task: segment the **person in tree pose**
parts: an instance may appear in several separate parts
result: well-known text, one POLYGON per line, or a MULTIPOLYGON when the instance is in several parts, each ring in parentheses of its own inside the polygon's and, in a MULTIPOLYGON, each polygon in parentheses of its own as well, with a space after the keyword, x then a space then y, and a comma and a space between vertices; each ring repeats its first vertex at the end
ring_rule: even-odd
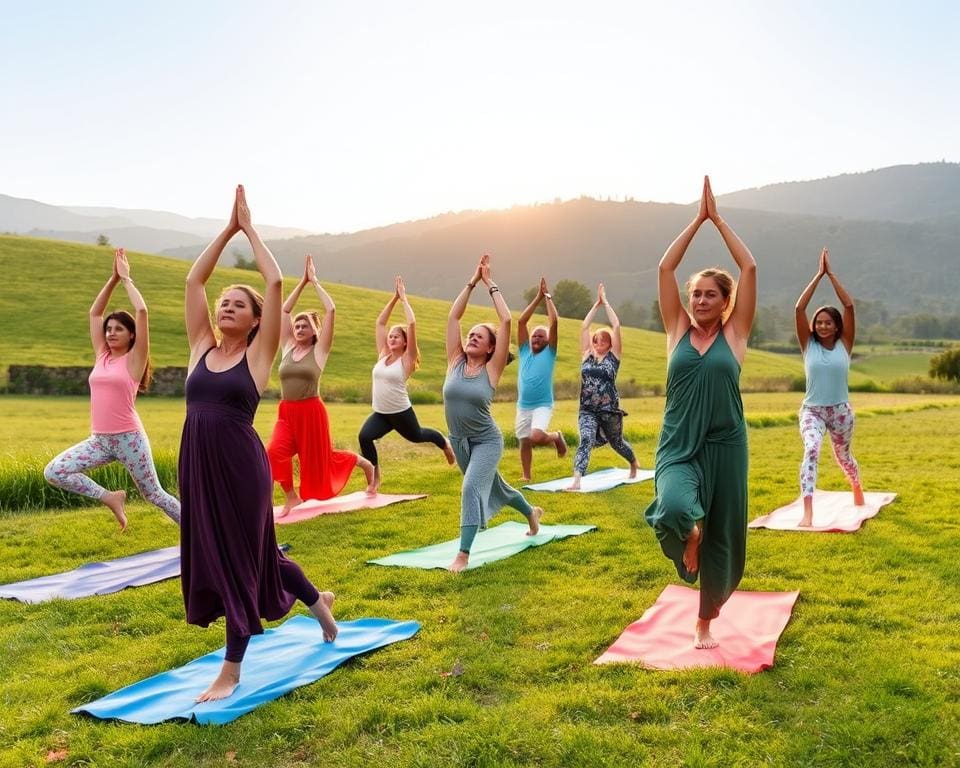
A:
POLYGON ((280 334, 283 353, 279 368, 281 395, 277 421, 267 449, 274 481, 280 484, 286 496, 280 518, 305 499, 330 499, 341 492, 355 467, 360 466, 366 478, 368 494, 375 493, 373 465, 366 459, 351 451, 334 449, 326 407, 319 395, 319 381, 332 348, 336 309, 333 301, 317 278, 312 257, 307 254, 302 278, 283 304, 280 334), (322 322, 315 311, 292 314, 302 292, 308 284, 313 286, 326 312, 322 322), (299 494, 294 486, 292 458, 299 456, 300 474, 299 494))
POLYGON ((828 249, 824 248, 821 253, 818 271, 798 300, 795 314, 796 330, 804 361, 806 377, 806 392, 799 414, 800 432, 804 447, 804 456, 800 468, 800 482, 803 510, 799 527, 810 527, 813 523, 813 496, 816 486, 820 448, 825 434, 829 431, 835 458, 851 484, 855 506, 864 504, 858 464, 851 452, 855 415, 849 402, 848 375, 855 334, 855 317, 854 302, 830 268, 828 249), (843 307, 843 314, 833 306, 823 306, 816 310, 811 321, 807 318, 807 308, 819 282, 824 276, 828 277, 843 307))
POLYGON ((693 643, 698 648, 717 647, 709 627, 741 580, 745 563, 747 508, 747 436, 738 381, 756 308, 756 263, 751 253, 718 212, 709 180, 706 176, 698 214, 669 247, 659 263, 659 301, 668 347, 668 362, 665 409, 655 464, 655 498, 644 513, 647 521, 653 528, 665 555, 673 561, 681 578, 691 583, 701 578, 700 602, 693 643), (709 219, 716 227, 740 271, 734 301, 734 279, 719 267, 694 274, 686 283, 687 308, 681 302, 675 272, 700 226, 709 219))
POLYGON ((498 286, 492 281, 489 257, 484 254, 471 278, 453 303, 449 312, 446 332, 447 372, 443 388, 445 414, 457 462, 464 475, 461 497, 461 531, 459 552, 448 569, 458 573, 467 567, 471 548, 477 532, 504 506, 509 506, 522 513, 529 523, 528 535, 537 535, 543 510, 528 503, 521 493, 507 484, 496 470, 503 452, 503 437, 490 412, 490 405, 498 382, 508 361, 511 315, 498 286), (482 281, 491 297, 499 319, 499 326, 483 324, 472 326, 465 341, 461 337, 460 321, 466 309, 472 290, 482 281))
POLYGON ((553 379, 558 343, 558 313, 545 279, 541 277, 537 293, 519 317, 517 339, 519 363, 518 382, 518 397, 515 427, 515 433, 518 438, 523 482, 529 482, 532 478, 532 455, 534 446, 554 446, 560 459, 567 454, 567 446, 561 431, 548 432, 554 404, 553 379), (549 326, 536 326, 531 334, 528 330, 528 322, 542 300, 545 304, 549 326))
POLYGON ((568 490, 580 490, 582 476, 586 471, 593 447, 609 443, 616 452, 629 462, 631 479, 636 476, 638 466, 632 447, 623 438, 623 412, 620 408, 616 379, 622 357, 622 339, 619 319, 606 297, 604 285, 600 282, 596 301, 587 314, 581 328, 580 344, 582 357, 580 405, 578 421, 579 431, 579 443, 574 459, 574 479, 568 490), (605 310, 611 328, 600 328, 591 334, 591 324, 601 305, 605 310))
POLYGON ((406 295, 405 286, 401 276, 395 277, 395 292, 378 317, 375 329, 378 360, 372 371, 372 395, 373 413, 366 419, 359 433, 360 452, 374 467, 374 491, 379 489, 382 477, 375 441, 395 430, 405 439, 414 443, 430 442, 442 450, 451 466, 456 461, 452 447, 440 432, 434 429, 421 427, 407 392, 406 382, 420 365, 420 354, 417 342, 415 315, 406 295), (390 316, 397 303, 402 305, 407 325, 395 325, 387 329, 390 316))
POLYGON ((285 616, 298 598, 318 620, 324 641, 333 642, 338 632, 331 609, 335 594, 317 590, 297 565, 277 548, 272 511, 272 483, 267 453, 252 424, 261 394, 268 383, 281 332, 282 273, 253 225, 243 186, 238 186, 229 224, 200 254, 189 273, 186 281, 185 314, 190 353, 186 391, 187 413, 180 446, 179 481, 183 504, 181 543, 181 583, 188 623, 206 626, 220 617, 226 616, 226 654, 219 676, 196 699, 200 702, 230 697, 239 681, 241 664, 250 636, 262 633, 261 617, 274 621, 285 616), (211 323, 205 288, 228 241, 241 230, 248 239, 266 288, 263 296, 246 284, 225 287, 214 307, 216 331, 211 323))
POLYGON ((115 252, 112 274, 97 296, 89 312, 90 336, 95 355, 95 365, 89 377, 91 421, 91 436, 59 454, 45 468, 44 477, 52 485, 99 501, 111 510, 123 531, 128 526, 125 511, 126 492, 122 490, 108 491, 85 474, 90 469, 118 460, 132 477, 142 497, 162 510, 179 526, 181 510, 180 502, 160 486, 148 438, 135 407, 136 395, 148 388, 151 376, 149 357, 149 329, 147 305, 130 276, 130 268, 124 249, 115 252), (114 289, 121 282, 135 311, 135 317, 122 309, 103 316, 114 289))

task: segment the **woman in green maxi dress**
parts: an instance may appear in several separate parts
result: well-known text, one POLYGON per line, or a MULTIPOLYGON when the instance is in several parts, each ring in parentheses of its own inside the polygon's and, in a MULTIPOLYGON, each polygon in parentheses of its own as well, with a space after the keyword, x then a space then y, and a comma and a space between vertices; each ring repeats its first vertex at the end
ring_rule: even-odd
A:
POLYGON ((747 515, 747 439, 738 379, 756 308, 756 264, 749 250, 717 212, 709 180, 706 176, 698 215, 668 248, 659 265, 659 302, 668 345, 666 404, 655 464, 655 496, 644 517, 654 529, 665 555, 673 561, 681 578, 692 583, 700 576, 700 604, 694 637, 696 648, 717 647, 709 626, 738 584, 744 571, 747 515), (675 273, 689 245, 702 223, 713 221, 740 270, 735 303, 733 278, 720 268, 704 270, 692 276, 686 286, 688 307, 682 305, 675 273))

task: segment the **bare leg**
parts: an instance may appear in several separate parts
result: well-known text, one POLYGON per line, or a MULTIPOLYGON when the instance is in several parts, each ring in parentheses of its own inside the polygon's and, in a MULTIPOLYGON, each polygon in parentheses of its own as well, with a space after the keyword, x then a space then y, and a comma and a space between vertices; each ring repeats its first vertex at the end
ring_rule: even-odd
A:
POLYGON ((302 500, 293 485, 288 488, 284 488, 286 499, 282 511, 274 517, 278 519, 284 517, 289 514, 294 507, 302 503, 302 500))
POLYGON ((104 494, 100 499, 103 504, 109 508, 119 523, 121 533, 127 529, 127 519, 125 513, 125 507, 126 491, 121 490, 111 491, 104 494))
POLYGON ((634 479, 637 475, 639 467, 638 463, 635 460, 630 463, 630 469, 629 478, 634 479))
POLYGON ((859 484, 854 484, 852 485, 854 500, 854 504, 857 506, 862 506, 865 504, 865 500, 862 488, 859 484))
POLYGON ((198 703, 229 698, 239 683, 241 663, 237 662, 224 661, 219 675, 208 688, 194 700, 198 703))
POLYGON ((710 632, 711 619, 698 619, 695 627, 694 646, 697 649, 709 649, 718 647, 719 643, 713 637, 710 632))
POLYGON ((530 438, 519 438, 519 448, 522 472, 521 479, 522 482, 529 482, 532 477, 532 459, 533 447, 530 438))
POLYGON ((469 554, 460 550, 455 558, 447 570, 454 573, 460 573, 468 566, 469 554))
POLYGON ((445 439, 445 443, 443 451, 449 465, 453 466, 456 462, 456 456, 450 443, 448 439, 445 439))
POLYGON ((363 456, 357 455, 357 464, 364 473, 367 483, 366 494, 372 496, 377 494, 379 484, 376 478, 373 464, 363 456))
POLYGON ((687 539, 685 545, 685 550, 683 556, 683 564, 687 571, 691 573, 696 573, 699 569, 699 549, 702 538, 702 531, 698 522, 694 527, 687 539))
POLYGON ((798 527, 812 527, 813 505, 813 496, 803 496, 803 514, 801 520, 798 525, 798 527))
POLYGON ((529 529, 526 535, 529 536, 534 536, 538 534, 540 529, 540 521, 545 511, 540 507, 536 505, 532 510, 528 519, 529 525, 529 529))
POLYGON ((335 599, 334 592, 325 591, 320 593, 320 597, 315 604, 309 607, 310 612, 318 619, 323 631, 323 638, 325 642, 333 642, 338 634, 338 629, 331 609, 335 599))
POLYGON ((562 432, 558 430, 554 435, 553 438, 557 452, 558 459, 566 456, 567 452, 567 445, 562 432))
POLYGON ((572 491, 576 491, 580 490, 581 486, 581 474, 578 472, 574 472, 572 484, 565 490, 572 491))

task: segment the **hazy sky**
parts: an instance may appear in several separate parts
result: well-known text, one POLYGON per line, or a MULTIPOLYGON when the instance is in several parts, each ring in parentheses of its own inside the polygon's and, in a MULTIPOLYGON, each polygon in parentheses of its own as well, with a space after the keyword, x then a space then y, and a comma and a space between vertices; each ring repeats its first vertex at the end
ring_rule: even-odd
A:
POLYGON ((960 82, 960 2, 728 0, 724 2, 565 2, 349 1, 167 0, 161 3, 0 0, 0 192, 60 204, 147 207, 197 216, 227 216, 234 183, 245 182, 256 221, 323 231, 344 231, 469 208, 492 208, 585 195, 686 202, 696 197, 701 174, 710 172, 718 191, 924 161, 960 159, 957 87, 960 82))

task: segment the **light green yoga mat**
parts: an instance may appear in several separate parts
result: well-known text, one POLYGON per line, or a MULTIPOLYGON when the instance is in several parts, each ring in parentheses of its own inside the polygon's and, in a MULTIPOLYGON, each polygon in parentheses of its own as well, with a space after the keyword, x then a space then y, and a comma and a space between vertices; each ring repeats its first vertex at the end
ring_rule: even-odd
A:
MULTIPOLYGON (((542 525, 537 536, 527 536, 528 525, 511 521, 479 532, 474 540, 467 569, 473 569, 495 561, 504 559, 531 547, 541 546, 555 540, 582 534, 595 529, 594 525, 542 525)), ((446 542, 367 561, 372 564, 424 569, 447 568, 459 552, 459 539, 454 539, 446 542)))

